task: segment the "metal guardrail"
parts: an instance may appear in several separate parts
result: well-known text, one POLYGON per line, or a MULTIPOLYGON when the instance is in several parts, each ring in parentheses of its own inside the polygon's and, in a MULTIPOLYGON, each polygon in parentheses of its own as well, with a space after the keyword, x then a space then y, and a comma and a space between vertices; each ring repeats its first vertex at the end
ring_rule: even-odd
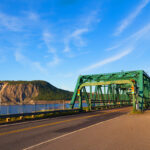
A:
MULTIPOLYGON (((72 112, 82 112, 85 110, 77 109, 67 109, 65 110, 60 110, 46 111, 33 112, 29 113, 22 113, 14 114, 0 115, 0 118, 3 119, 7 118, 18 117, 23 116, 21 117, 27 116, 38 115, 42 114, 46 114, 53 113, 53 114, 57 113, 72 112)), ((97 106, 93 107, 93 111, 95 109, 102 109, 100 108, 105 109, 112 108, 129 106, 131 105, 129 104, 120 105, 122 104, 116 104, 118 105, 102 105, 104 106, 100 105, 102 106, 97 106)))
MULTIPOLYGON (((54 103, 52 104, 38 104, 30 105, 32 104, 20 105, 0 105, 0 116, 5 115, 17 114, 28 113, 32 113, 48 111, 63 110, 65 110, 70 109, 70 105, 67 103, 54 103)), ((78 109, 78 103, 76 103, 74 109, 78 109)), ((83 107, 86 107, 87 106, 86 103, 83 103, 83 107)))
POLYGON ((56 113, 70 112, 74 112, 79 111, 79 112, 83 110, 77 109, 68 109, 66 110, 61 110, 49 111, 45 111, 41 112, 43 111, 39 112, 26 113, 14 114, 4 115, 0 115, 0 118, 7 118, 16 117, 25 116, 38 115, 43 114, 56 113))

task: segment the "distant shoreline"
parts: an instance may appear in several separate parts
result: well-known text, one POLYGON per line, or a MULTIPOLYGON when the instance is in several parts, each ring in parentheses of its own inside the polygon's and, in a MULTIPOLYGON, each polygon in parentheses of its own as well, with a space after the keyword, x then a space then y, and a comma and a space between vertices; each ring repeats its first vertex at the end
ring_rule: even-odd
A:
MULTIPOLYGON (((0 106, 3 105, 1 106, 14 105, 29 105, 42 104, 70 104, 70 100, 48 100, 50 101, 44 100, 38 100, 33 102, 32 100, 32 103, 9 103, 5 104, 7 103, 2 103, 0 106)), ((82 101, 85 102, 85 100, 82 101)), ((75 102, 78 103, 78 101, 75 102)))

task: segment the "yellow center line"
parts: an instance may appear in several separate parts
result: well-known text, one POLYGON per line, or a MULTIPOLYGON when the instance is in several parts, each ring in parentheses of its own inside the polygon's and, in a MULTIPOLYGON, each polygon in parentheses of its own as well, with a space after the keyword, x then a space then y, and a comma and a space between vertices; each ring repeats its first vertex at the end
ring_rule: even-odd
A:
POLYGON ((14 133, 17 133, 30 130, 39 128, 43 127, 50 126, 63 123, 65 122, 69 122, 77 120, 89 118, 97 116, 103 116, 101 115, 109 114, 113 112, 118 112, 116 111, 110 111, 112 112, 108 112, 94 115, 87 116, 81 117, 76 118, 72 119, 65 120, 56 122, 44 124, 36 126, 24 128, 10 131, 6 132, 4 132, 0 133, 0 136, 14 133))

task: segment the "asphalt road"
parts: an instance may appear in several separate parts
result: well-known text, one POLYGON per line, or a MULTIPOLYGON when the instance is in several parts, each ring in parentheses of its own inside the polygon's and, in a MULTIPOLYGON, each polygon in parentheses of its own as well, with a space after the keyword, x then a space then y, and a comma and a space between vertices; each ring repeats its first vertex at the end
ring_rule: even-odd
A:
MULTIPOLYGON (((8 150, 35 149, 33 148, 41 149, 45 150, 46 145, 44 149, 44 143, 48 143, 46 142, 51 141, 61 138, 65 138, 67 135, 71 135, 77 131, 79 132, 83 130, 81 129, 87 129, 88 131, 88 128, 100 123, 102 123, 108 120, 112 120, 118 117, 128 113, 130 110, 131 112, 131 107, 127 107, 125 108, 114 109, 110 110, 98 111, 88 113, 84 113, 73 115, 45 119, 32 121, 25 122, 13 124, 3 125, 0 126, 0 150, 8 150), (38 148, 38 146, 42 146, 43 147, 38 148)), ((67 144, 66 142, 65 145, 61 145, 60 149, 63 150, 63 149, 67 150, 66 146, 67 144)), ((47 148, 48 149, 53 150, 53 146, 52 148, 50 144, 47 148)), ((58 145, 60 144, 55 141, 56 143, 54 144, 58 145)), ((78 148, 82 150, 84 149, 80 148, 78 148)), ((76 141, 73 142, 76 143, 76 141)))

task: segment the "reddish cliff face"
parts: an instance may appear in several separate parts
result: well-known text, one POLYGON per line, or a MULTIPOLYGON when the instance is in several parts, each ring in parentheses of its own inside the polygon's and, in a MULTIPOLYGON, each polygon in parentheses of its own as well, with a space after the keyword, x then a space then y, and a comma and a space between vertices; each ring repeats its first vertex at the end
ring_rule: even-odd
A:
POLYGON ((32 81, 0 81, 0 103, 5 104, 34 104, 36 101, 36 103, 40 101, 44 102, 45 101, 49 102, 55 100, 70 100, 72 96, 73 93, 65 90, 59 89, 49 83, 45 81, 39 80, 36 80, 32 81))
POLYGON ((30 83, 28 84, 21 84, 23 83, 17 84, 10 84, 7 82, 2 82, 4 83, 0 83, 0 95, 1 103, 4 104, 32 104, 35 102, 31 99, 33 98, 37 96, 38 96, 39 92, 39 88, 34 85, 30 83))

